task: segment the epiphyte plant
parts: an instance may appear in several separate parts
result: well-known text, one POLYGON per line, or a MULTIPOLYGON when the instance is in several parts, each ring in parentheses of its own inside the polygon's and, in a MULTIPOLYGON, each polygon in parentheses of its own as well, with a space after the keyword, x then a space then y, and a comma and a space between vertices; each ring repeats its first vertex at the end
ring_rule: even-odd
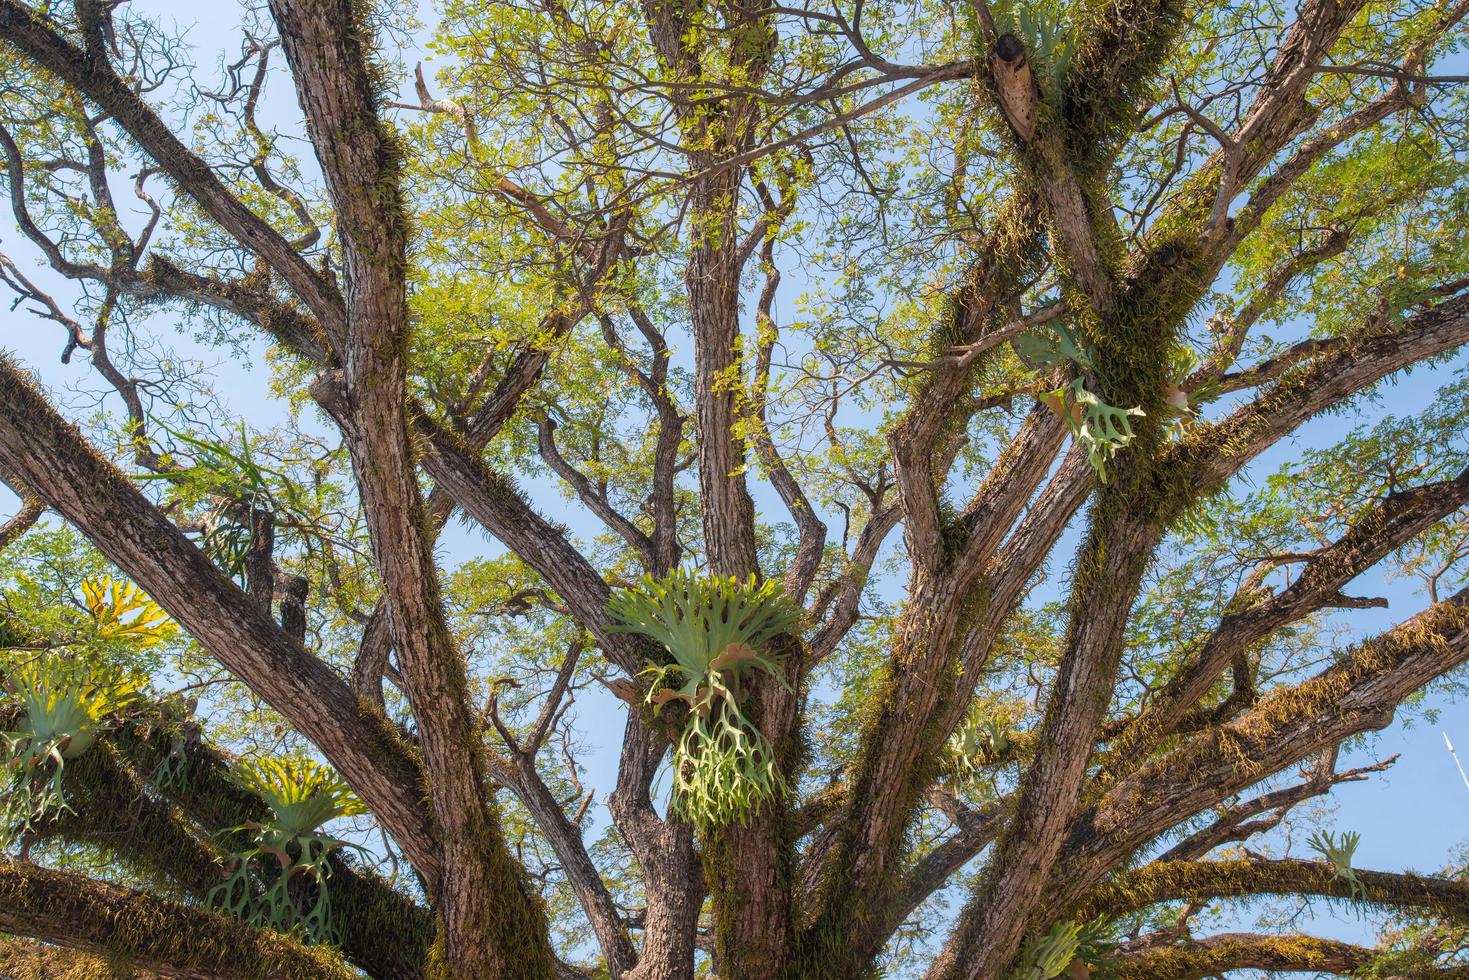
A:
POLYGON ((8 845, 17 835, 27 832, 48 815, 69 809, 63 789, 65 763, 87 752, 110 716, 136 699, 139 686, 116 669, 96 667, 60 654, 45 654, 12 664, 4 669, 4 687, 21 714, 16 731, 0 733, 0 761, 6 774, 0 789, 0 846, 8 845))
POLYGON ((1025 941, 1018 958, 1018 965, 1010 974, 1007 980, 1051 980, 1058 977, 1087 977, 1099 980, 1116 976, 1116 961, 1111 955, 1117 944, 1109 939, 1109 928, 1103 919, 1098 918, 1084 924, 1063 920, 1056 922, 1045 935, 1033 936, 1025 941))
POLYGON ((1319 853, 1330 863, 1333 873, 1333 880, 1343 881, 1348 885, 1350 897, 1355 900, 1366 900, 1367 889, 1352 867, 1352 860, 1361 838, 1359 834, 1347 830, 1338 837, 1333 831, 1316 831, 1308 840, 1308 846, 1319 853))
POLYGON ((1047 934, 1025 940, 1020 955, 1020 964, 1010 975, 1009 980, 1049 980, 1062 974, 1070 965, 1077 955, 1081 940, 1082 927, 1070 920, 1063 920, 1054 924, 1047 934))
POLYGON ((238 785, 260 798, 271 813, 268 818, 226 829, 222 835, 248 832, 253 845, 231 855, 227 877, 206 895, 206 905, 219 907, 254 926, 297 934, 314 944, 335 943, 339 938, 339 924, 333 920, 329 887, 330 856, 340 848, 357 846, 318 832, 330 820, 367 812, 358 799, 331 768, 302 757, 283 758, 254 758, 242 760, 231 776, 238 785))
POLYGON ((741 709, 741 683, 750 672, 759 669, 783 681, 779 659, 767 649, 771 641, 798 628, 802 611, 784 597, 776 583, 705 575, 677 569, 661 580, 645 576, 635 587, 619 591, 608 605, 620 631, 647 636, 666 649, 672 661, 650 665, 643 673, 648 682, 646 699, 657 715, 672 702, 683 702, 689 713, 674 753, 672 806, 692 825, 705 830, 744 820, 759 804, 773 799, 786 788, 772 746, 741 709))
POLYGON ((1012 348, 1022 361, 1039 370, 1051 371, 1069 362, 1082 372, 1081 376, 1054 390, 1042 393, 1041 399, 1066 425, 1074 440, 1086 450, 1091 466, 1104 483, 1108 479, 1107 465, 1119 450, 1135 438, 1130 419, 1146 415, 1140 407, 1119 408, 1106 403, 1086 386, 1086 375, 1096 371, 1093 357, 1083 338, 1062 324, 1052 326, 1054 336, 1029 332, 1012 339, 1012 348))
POLYGON ((953 775, 962 782, 966 782, 978 776, 983 768, 1001 759, 1011 746, 1009 733, 1004 725, 991 718, 971 720, 959 728, 950 738, 946 747, 946 757, 953 775))
POLYGON ((1030 58, 1038 61, 1046 84, 1043 94, 1054 105, 1069 68, 1074 46, 1073 29, 1061 4, 1055 0, 998 0, 990 4, 990 12, 997 31, 1014 34, 1023 42, 1030 58))
POLYGON ((86 606, 96 625, 98 638, 106 640, 124 640, 139 646, 148 647, 167 641, 177 633, 178 628, 168 617, 165 611, 131 582, 104 577, 85 579, 80 586, 86 606))

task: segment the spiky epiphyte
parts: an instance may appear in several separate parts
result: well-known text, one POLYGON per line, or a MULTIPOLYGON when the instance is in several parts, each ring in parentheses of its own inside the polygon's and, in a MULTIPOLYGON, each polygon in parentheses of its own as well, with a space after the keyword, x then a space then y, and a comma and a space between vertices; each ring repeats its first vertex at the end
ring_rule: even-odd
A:
POLYGON ((87 609, 96 624, 98 638, 106 640, 122 640, 143 647, 150 647, 167 641, 177 634, 179 628, 168 617, 166 612, 133 583, 105 577, 83 580, 81 587, 87 609))
POLYGON ((1107 480, 1108 464, 1118 451, 1133 440, 1134 434, 1130 420, 1145 414, 1141 408, 1118 408, 1106 403, 1087 386, 1086 375, 1096 371, 1095 357, 1082 337, 1063 324, 1053 325, 1054 336, 1046 334, 1022 334, 1011 342, 1017 356, 1033 368, 1050 371, 1067 365, 1084 373, 1067 384, 1041 395, 1042 402, 1063 420, 1075 440, 1086 450, 1090 464, 1103 482, 1107 480))
POLYGON ((0 757, 6 773, 0 800, 0 845, 6 844, 49 814, 68 809, 63 789, 64 764, 87 751, 110 716, 136 699, 139 685, 115 669, 98 668, 70 658, 55 654, 35 657, 4 668, 5 688, 19 709, 20 718, 16 731, 0 733, 0 757))
POLYGON ((1002 758, 1011 746, 1010 733, 1004 725, 992 718, 976 719, 968 721, 951 736, 945 747, 945 764, 955 779, 962 783, 967 783, 979 776, 984 768, 1002 758))
POLYGON ((332 916, 328 879, 330 874, 329 857, 340 848, 355 846, 316 831, 332 819, 364 813, 366 809, 331 768, 304 758, 258 758, 243 760, 232 776, 238 785, 261 798, 271 812, 270 819, 227 829, 226 834, 249 831, 255 845, 232 855, 229 876, 206 895, 206 904, 217 905, 255 926, 298 934, 312 943, 332 943, 338 940, 339 928, 332 916))
POLYGON ((699 828, 709 829, 745 819, 754 808, 783 791, 784 783, 771 745, 741 710, 741 681, 750 671, 759 669, 780 679, 780 664, 765 648, 773 639, 796 628, 802 615, 773 582, 704 576, 677 569, 659 581, 645 576, 636 587, 617 593, 609 609, 620 622, 619 631, 637 633, 659 642, 669 653, 673 662, 651 666, 644 672, 649 679, 647 699, 657 713, 674 700, 686 704, 690 716, 675 751, 673 806, 683 817, 699 828))
POLYGON ((1361 839, 1359 834, 1349 831, 1343 832, 1339 839, 1333 831, 1316 831, 1308 840, 1308 846, 1319 853, 1331 864, 1334 879, 1347 883, 1353 900, 1364 900, 1368 897, 1366 888, 1352 866, 1353 857, 1361 839))
POLYGON ((1111 941, 1107 924, 1099 919, 1080 925, 1072 920, 1062 920, 1055 923, 1045 935, 1031 937, 1023 945, 1016 968, 1009 974, 1009 980, 1049 980, 1053 978, 1082 976, 1102 980, 1116 976, 1115 961, 1110 955, 1116 948, 1115 942, 1111 941))

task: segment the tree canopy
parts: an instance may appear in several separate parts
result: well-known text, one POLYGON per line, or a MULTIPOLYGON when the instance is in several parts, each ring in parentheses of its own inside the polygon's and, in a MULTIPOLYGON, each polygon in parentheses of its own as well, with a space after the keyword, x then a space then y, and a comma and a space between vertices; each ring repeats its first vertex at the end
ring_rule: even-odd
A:
POLYGON ((1249 970, 1416 977, 1469 971, 1469 879, 1356 867, 1357 834, 1322 823, 1318 805, 1336 787, 1384 772, 1366 738, 1432 697, 1454 697, 1469 653, 1469 374, 1469 207, 1464 0, 971 0, 441 0, 276 0, 197 12, 233 38, 214 51, 139 1, 0 2, 0 177, 13 217, 0 254, 5 340, 39 330, 47 361, 0 357, 0 478, 20 502, 0 536, 0 973, 27 976, 728 979, 733 980, 1192 978, 1249 970), (1346 943, 1281 914, 1248 933, 1225 911, 1246 900, 1337 902, 1372 922, 1377 938, 1346 943))

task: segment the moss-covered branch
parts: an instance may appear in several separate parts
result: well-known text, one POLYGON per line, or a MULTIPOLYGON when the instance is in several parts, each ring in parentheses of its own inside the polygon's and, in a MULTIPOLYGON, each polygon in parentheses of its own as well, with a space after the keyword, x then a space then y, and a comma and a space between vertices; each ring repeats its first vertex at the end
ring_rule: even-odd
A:
POLYGON ((219 915, 72 874, 0 859, 0 930, 120 960, 164 976, 224 980, 349 980, 354 972, 327 950, 307 948, 280 934, 253 929, 219 915))
POLYGON ((1351 735, 1384 727, 1403 700, 1437 677, 1469 660, 1469 590, 1464 590, 1385 633, 1361 643, 1332 666, 1300 684, 1272 693, 1239 718, 1195 737, 1179 749, 1153 761, 1117 785, 1075 822, 1053 881, 1060 883, 1050 896, 1049 909, 1058 912, 1082 900, 1091 886, 1145 843, 1194 814, 1351 735))
MULTIPOLYGON (((261 820, 267 815, 264 803, 228 778, 229 762, 223 754, 188 730, 191 723, 174 718, 164 705, 154 705, 149 712, 133 716, 108 738, 140 773, 157 773, 176 749, 175 738, 182 740, 186 761, 156 790, 194 825, 212 831, 261 820)), ((341 924, 341 946, 347 958, 370 975, 383 980, 412 980, 421 976, 434 933, 433 914, 371 871, 348 864, 334 855, 331 884, 335 914, 341 924)), ((143 849, 130 847, 122 853, 131 861, 147 860, 150 866, 180 881, 180 862, 191 855, 190 851, 175 852, 167 836, 132 834, 129 839, 143 849)), ((115 819, 114 811, 79 807, 79 816, 96 822, 115 819)), ((211 886, 218 881, 219 867, 214 865, 206 885, 211 886)), ((189 877, 189 883, 200 880, 197 870, 189 877)), ((204 892, 190 889, 191 896, 201 898, 204 892)), ((197 867, 200 859, 193 857, 189 866, 197 867)))
POLYGON ((1371 962, 1373 951, 1352 944, 1306 936, 1272 936, 1248 934, 1221 934, 1199 940, 1158 947, 1118 958, 1116 969, 1119 980, 1198 980, 1241 969, 1276 971, 1314 971, 1318 973, 1348 974, 1371 962))
MULTIPOLYGON (((69 763, 66 777, 71 809, 39 827, 36 839, 57 839, 102 848, 135 873, 196 900, 201 900, 223 875, 222 855, 210 835, 269 816, 264 803, 228 777, 230 760, 201 738, 192 720, 180 719, 165 701, 134 710, 92 750, 69 763), (169 778, 157 778, 168 766, 169 778)), ((341 929, 341 952, 351 963, 378 980, 416 980, 421 977, 434 934, 433 913, 371 871, 331 857, 333 904, 341 929)), ((0 729, 12 727, 14 719, 0 708, 0 729)))
MULTIPOLYGON (((1336 876, 1328 863, 1294 860, 1239 861, 1157 861, 1117 876, 1094 891, 1078 913, 1081 918, 1118 915, 1160 902, 1179 900, 1199 901, 1259 895, 1310 895, 1349 900, 1353 892, 1348 882, 1336 876)), ((1469 924, 1469 882, 1399 873, 1352 869, 1366 891, 1366 902, 1384 907, 1416 909, 1447 920, 1469 924)))

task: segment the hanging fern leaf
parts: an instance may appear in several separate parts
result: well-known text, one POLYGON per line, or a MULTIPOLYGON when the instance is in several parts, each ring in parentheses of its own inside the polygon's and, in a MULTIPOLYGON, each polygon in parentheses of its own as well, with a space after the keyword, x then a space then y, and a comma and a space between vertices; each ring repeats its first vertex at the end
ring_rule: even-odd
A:
POLYGON ((367 811, 334 770, 306 758, 294 757, 285 759, 256 758, 243 761, 231 776, 238 785, 261 798, 271 813, 270 819, 223 830, 224 835, 250 830, 254 845, 231 855, 229 875, 206 894, 205 903, 223 910, 255 926, 296 934, 315 944, 334 943, 340 939, 340 925, 332 916, 329 857, 340 848, 356 846, 318 832, 321 826, 333 819, 361 814, 367 811))
POLYGON ((1043 396, 1042 401, 1064 421, 1075 440, 1084 447, 1094 471, 1104 483, 1108 480, 1108 465, 1118 450, 1130 443, 1135 436, 1129 419, 1144 416, 1142 408, 1121 409, 1104 402, 1087 388, 1082 377, 1043 396))
POLYGON ((52 655, 33 658, 4 668, 5 688, 21 713, 16 731, 0 733, 0 764, 6 777, 0 783, 0 846, 48 816, 69 809, 63 789, 65 763, 87 752, 110 717, 136 700, 141 685, 117 671, 100 669, 59 656, 52 655))
POLYGON ((1351 899, 1361 901, 1368 897, 1366 888, 1351 865, 1361 839, 1359 834, 1349 831, 1343 832, 1339 839, 1334 832, 1316 831, 1308 840, 1308 846, 1322 855, 1332 865, 1333 879, 1343 881, 1348 885, 1351 899))
POLYGON ((635 588, 618 592, 608 606, 620 624, 614 630, 646 636, 666 648, 672 662, 652 665, 643 672, 649 680, 647 699, 657 713, 675 701, 685 703, 690 715, 675 751, 673 809, 695 826, 706 829, 744 820, 760 803, 771 800, 786 789, 771 745, 740 710, 740 680, 755 669, 781 678, 780 666, 764 649, 771 640, 798 627, 802 611, 783 597, 774 582, 703 576, 677 569, 661 581, 645 576, 635 588))

